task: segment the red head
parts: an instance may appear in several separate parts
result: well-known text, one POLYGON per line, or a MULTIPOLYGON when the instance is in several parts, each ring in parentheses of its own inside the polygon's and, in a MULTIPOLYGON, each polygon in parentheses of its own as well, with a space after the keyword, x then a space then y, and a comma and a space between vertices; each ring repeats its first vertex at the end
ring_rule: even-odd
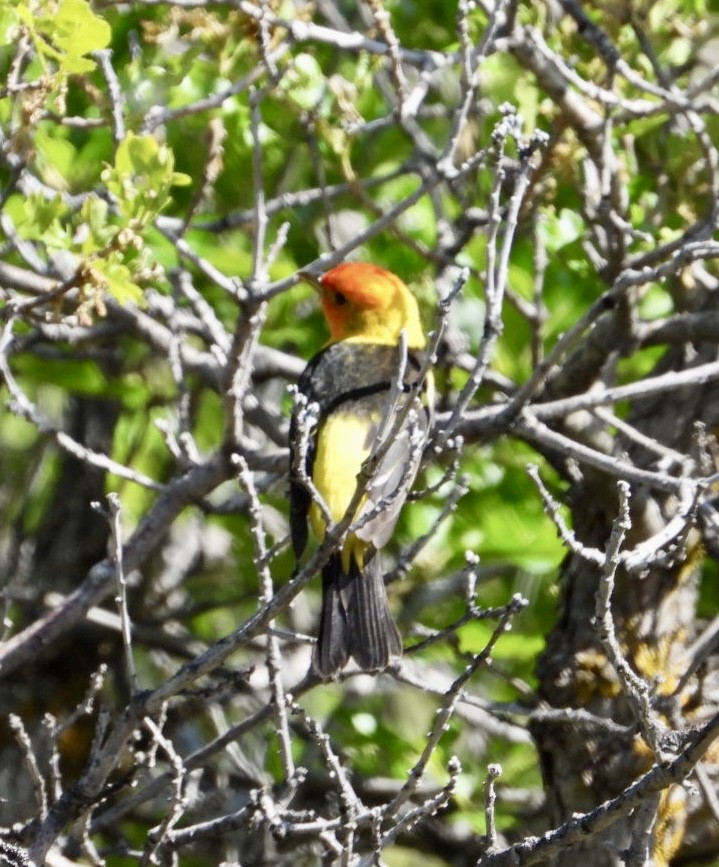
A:
POLYGON ((410 348, 422 348, 425 344, 425 339, 421 326, 416 300, 402 280, 390 271, 370 263, 351 262, 338 265, 320 277, 321 302, 330 330, 332 341, 345 340, 393 345, 398 343, 400 334, 404 329, 410 348))

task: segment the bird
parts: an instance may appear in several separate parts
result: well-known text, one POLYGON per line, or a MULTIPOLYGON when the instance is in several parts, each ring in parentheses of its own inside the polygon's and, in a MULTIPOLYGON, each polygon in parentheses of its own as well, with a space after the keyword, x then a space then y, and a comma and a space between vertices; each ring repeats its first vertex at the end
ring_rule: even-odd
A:
POLYGON ((308 363, 296 384, 301 399, 296 399, 290 423, 290 530, 295 559, 299 563, 307 545, 310 527, 318 543, 324 539, 328 526, 342 520, 355 496, 362 467, 375 448, 376 466, 353 517, 350 531, 322 568, 322 607, 312 666, 324 681, 336 678, 352 657, 361 671, 380 672, 402 655, 402 640, 389 608, 379 551, 390 540, 402 506, 415 479, 432 422, 432 378, 425 363, 426 340, 416 299, 402 280, 391 271, 369 262, 345 262, 317 277, 304 271, 301 275, 318 289, 331 339, 308 363))

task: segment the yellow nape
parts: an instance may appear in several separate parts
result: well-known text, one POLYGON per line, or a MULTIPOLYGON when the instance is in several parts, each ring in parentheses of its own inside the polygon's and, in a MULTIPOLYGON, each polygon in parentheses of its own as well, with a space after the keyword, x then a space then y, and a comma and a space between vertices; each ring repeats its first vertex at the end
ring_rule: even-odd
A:
POLYGON ((415 304, 415 315, 410 315, 402 304, 390 308, 382 310, 371 309, 358 311, 357 319, 345 338, 348 342, 359 343, 369 343, 387 345, 395 345, 399 343, 401 332, 405 332, 408 349, 423 349, 426 345, 426 340, 415 304))

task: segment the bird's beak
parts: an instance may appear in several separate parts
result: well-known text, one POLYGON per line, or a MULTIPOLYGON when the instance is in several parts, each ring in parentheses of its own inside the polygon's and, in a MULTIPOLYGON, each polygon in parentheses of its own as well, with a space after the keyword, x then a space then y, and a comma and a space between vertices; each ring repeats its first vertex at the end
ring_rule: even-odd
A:
POLYGON ((297 273, 301 279, 309 284, 314 288, 319 291, 322 289, 322 285, 320 281, 321 275, 307 270, 299 270, 297 273))

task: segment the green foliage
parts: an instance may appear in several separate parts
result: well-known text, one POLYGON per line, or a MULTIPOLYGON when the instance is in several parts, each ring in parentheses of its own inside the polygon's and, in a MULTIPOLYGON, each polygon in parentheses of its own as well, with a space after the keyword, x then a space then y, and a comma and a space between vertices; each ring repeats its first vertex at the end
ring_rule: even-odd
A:
MULTIPOLYGON (((174 159, 171 150, 150 135, 138 136, 130 132, 117 148, 114 165, 103 170, 101 178, 114 198, 119 213, 117 217, 106 201, 93 193, 85 197, 80 208, 74 208, 59 195, 49 198, 41 193, 12 200, 9 211, 15 215, 18 232, 23 239, 36 242, 43 247, 48 255, 62 251, 71 255, 77 263, 77 281, 88 303, 80 306, 81 315, 87 317, 93 309, 100 314, 105 310, 99 293, 106 291, 120 303, 141 303, 143 298, 142 283, 161 276, 153 251, 145 246, 144 237, 157 215, 171 203, 170 190, 175 186, 188 184, 191 178, 174 170, 174 159)), ((40 136, 36 140, 47 145, 43 152, 47 158, 53 156, 53 169, 58 172, 78 157, 70 142, 40 136)))
POLYGON ((12 5, 19 21, 25 26, 37 50, 36 57, 42 61, 46 72, 49 65, 56 66, 58 76, 76 75, 92 71, 95 64, 87 55, 106 47, 110 42, 111 30, 107 21, 93 13, 87 0, 62 0, 46 3, 28 3, 15 0, 12 5), (45 14, 37 14, 41 9, 45 14))
POLYGON ((102 179, 116 199, 122 216, 128 225, 138 225, 142 227, 150 223, 171 201, 170 191, 173 186, 188 185, 192 181, 188 175, 174 171, 174 155, 166 145, 162 145, 151 135, 140 136, 130 132, 119 145, 116 152, 114 165, 103 172, 102 179))

